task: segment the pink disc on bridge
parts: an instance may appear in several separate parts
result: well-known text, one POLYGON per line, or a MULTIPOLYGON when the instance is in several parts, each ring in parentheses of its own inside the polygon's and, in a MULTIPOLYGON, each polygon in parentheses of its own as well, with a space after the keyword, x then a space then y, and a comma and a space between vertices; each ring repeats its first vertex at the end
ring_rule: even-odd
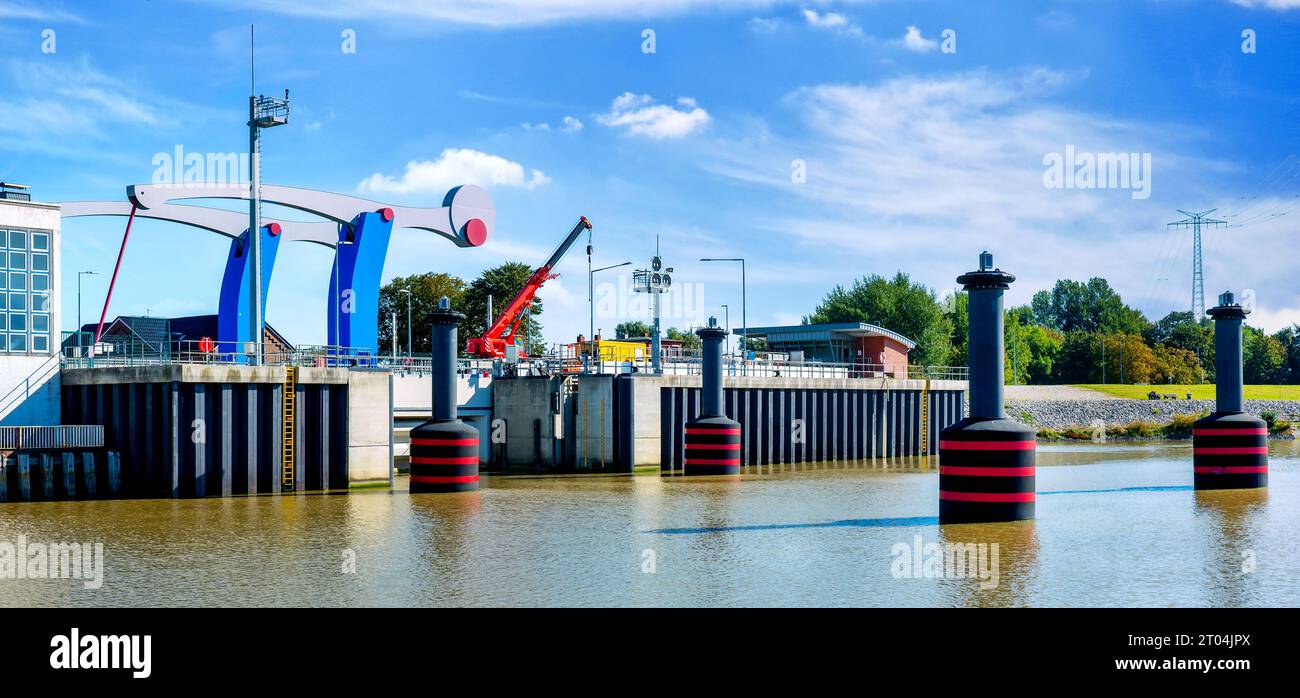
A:
POLYGON ((471 218, 465 225, 465 240, 472 246, 480 246, 486 242, 488 235, 487 227, 483 220, 476 218, 471 218))
POLYGON ((274 237, 279 235, 282 231, 282 227, 277 223, 272 222, 268 227, 270 236, 274 237))

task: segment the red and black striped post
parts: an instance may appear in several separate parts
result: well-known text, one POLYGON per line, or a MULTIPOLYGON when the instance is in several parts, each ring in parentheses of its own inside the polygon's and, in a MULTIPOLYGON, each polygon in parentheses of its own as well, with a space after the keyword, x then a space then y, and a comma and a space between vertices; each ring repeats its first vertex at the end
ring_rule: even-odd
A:
POLYGON ((695 334, 701 337, 703 350, 701 411, 699 416, 685 425, 684 455, 684 475, 739 475, 741 471, 741 458, 742 428, 739 423, 726 417, 723 407, 722 362, 722 342, 727 331, 718 327, 716 318, 710 317, 708 326, 698 329, 695 334))
POLYGON ((431 353, 433 387, 431 419, 410 431, 410 491, 414 493, 475 491, 479 488, 479 436, 477 430, 461 421, 457 416, 456 364, 457 346, 457 324, 466 316, 451 309, 448 298, 439 301, 439 309, 428 315, 433 327, 431 353))
POLYGON ((1268 476, 1268 429, 1265 420, 1243 412, 1243 370, 1242 323, 1249 310, 1235 303, 1231 291, 1220 295, 1219 305, 1206 312, 1215 320, 1216 366, 1216 411, 1193 424, 1194 465, 1194 489, 1237 489, 1266 487, 1268 476))
POLYGON ((939 499, 940 523, 994 522, 1033 519, 1035 511, 1036 434, 1033 429, 1005 418, 1003 411, 1004 360, 1003 293, 1015 279, 1015 275, 993 268, 991 255, 986 251, 980 255, 980 268, 957 278, 969 295, 968 351, 970 392, 970 416, 940 432, 939 455, 939 499))

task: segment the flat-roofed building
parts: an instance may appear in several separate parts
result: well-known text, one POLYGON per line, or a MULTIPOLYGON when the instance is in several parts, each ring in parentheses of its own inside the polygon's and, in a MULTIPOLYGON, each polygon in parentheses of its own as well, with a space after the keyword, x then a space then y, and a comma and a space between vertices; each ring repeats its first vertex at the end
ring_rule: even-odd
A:
POLYGON ((908 354, 915 346, 915 342, 898 333, 877 325, 857 322, 815 324, 749 328, 744 334, 753 339, 765 339, 768 352, 783 353, 809 361, 860 365, 862 375, 884 374, 901 380, 907 377, 908 354))
POLYGON ((59 205, 33 201, 28 186, 0 181, 0 424, 42 425, 59 423, 58 390, 58 351, 61 314, 60 273, 61 216, 59 205))

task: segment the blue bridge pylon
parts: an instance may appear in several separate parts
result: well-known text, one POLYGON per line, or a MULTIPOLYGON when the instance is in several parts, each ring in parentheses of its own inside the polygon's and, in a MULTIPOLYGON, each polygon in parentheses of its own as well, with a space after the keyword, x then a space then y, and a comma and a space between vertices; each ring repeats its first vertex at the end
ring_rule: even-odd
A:
MULTIPOLYGON (((316 222, 281 221, 267 222, 261 228, 262 266, 261 292, 264 304, 269 296, 272 273, 282 240, 316 243, 334 249, 336 257, 330 273, 326 327, 329 344, 378 354, 378 306, 381 278, 393 227, 423 230, 440 235, 459 247, 475 247, 484 244, 495 227, 495 211, 490 195, 480 187, 466 184, 449 190, 440 208, 400 207, 342 194, 277 185, 262 185, 261 201, 309 213, 325 220, 316 222)), ((218 352, 237 353, 255 337, 251 311, 252 269, 246 213, 171 203, 182 200, 203 199, 249 200, 248 186, 196 183, 179 185, 136 184, 127 187, 127 202, 85 201, 62 203, 62 216, 134 216, 184 224, 232 238, 218 303, 218 352)))

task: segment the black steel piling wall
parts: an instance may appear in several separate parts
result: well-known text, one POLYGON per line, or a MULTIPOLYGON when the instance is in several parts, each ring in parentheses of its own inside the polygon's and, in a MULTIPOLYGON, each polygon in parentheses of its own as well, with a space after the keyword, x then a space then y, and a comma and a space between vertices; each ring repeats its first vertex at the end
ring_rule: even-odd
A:
MULTIPOLYGON (((963 418, 963 390, 929 390, 929 424, 922 434, 922 389, 891 390, 839 388, 726 388, 723 393, 726 416, 743 424, 741 459, 745 467, 780 463, 818 462, 920 456, 924 439, 928 455, 938 453, 938 432, 963 418)), ((660 387, 661 471, 672 472, 683 470, 685 423, 698 417, 701 406, 701 389, 692 387, 660 387)))
MULTIPOLYGON (((135 497, 194 497, 281 493, 283 384, 264 382, 220 383, 169 381, 65 384, 62 389, 62 420, 66 423, 104 426, 105 449, 121 452, 123 495, 135 497)), ((296 387, 296 491, 348 488, 348 459, 348 384, 299 382, 296 387)))

